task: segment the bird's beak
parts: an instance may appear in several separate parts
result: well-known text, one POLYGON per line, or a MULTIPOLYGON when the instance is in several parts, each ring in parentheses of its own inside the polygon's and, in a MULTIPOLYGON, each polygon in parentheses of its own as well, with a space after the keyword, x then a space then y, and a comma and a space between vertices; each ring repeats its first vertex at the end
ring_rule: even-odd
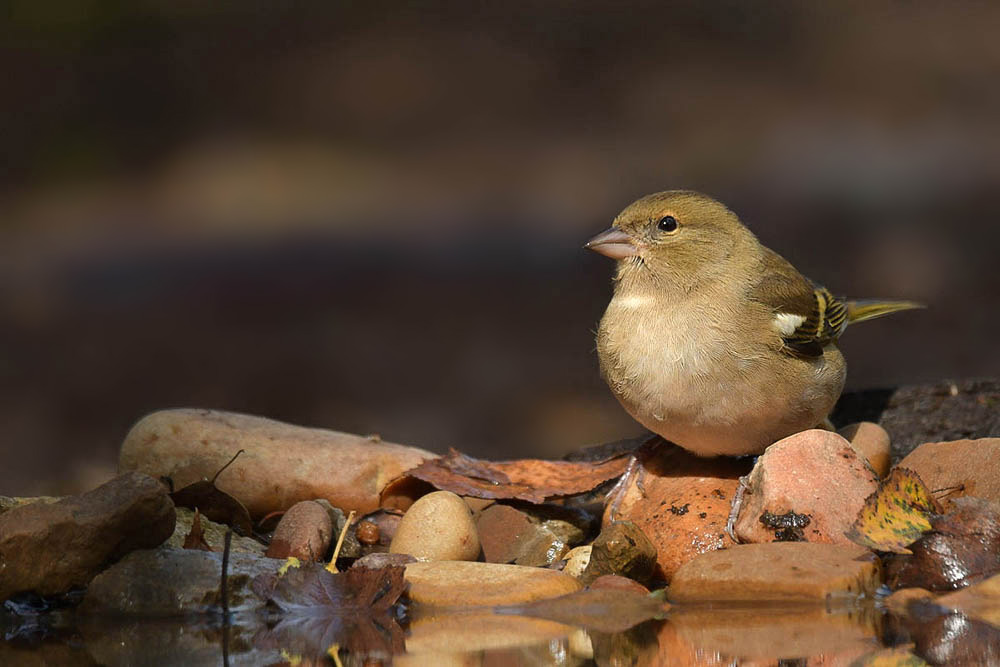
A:
POLYGON ((623 259, 638 255, 638 250, 629 235, 617 228, 612 227, 590 239, 584 247, 616 260, 623 259))

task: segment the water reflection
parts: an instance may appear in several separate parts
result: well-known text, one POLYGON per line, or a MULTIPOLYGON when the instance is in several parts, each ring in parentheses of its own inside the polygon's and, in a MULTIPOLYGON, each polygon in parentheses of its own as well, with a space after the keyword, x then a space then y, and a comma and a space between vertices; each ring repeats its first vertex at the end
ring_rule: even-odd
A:
POLYGON ((281 646, 274 625, 257 616, 239 618, 232 626, 196 619, 129 620, 62 615, 27 621, 23 618, 1 617, 0 664, 119 665, 389 665, 479 666, 519 665, 599 666, 644 665, 841 665, 1000 664, 1000 628, 959 614, 926 613, 897 619, 871 605, 845 609, 711 606, 674 609, 666 620, 646 622, 625 632, 603 633, 542 619, 474 611, 447 613, 414 610, 402 627, 405 637, 393 656, 384 648, 360 652, 356 637, 298 636, 293 644, 281 646))

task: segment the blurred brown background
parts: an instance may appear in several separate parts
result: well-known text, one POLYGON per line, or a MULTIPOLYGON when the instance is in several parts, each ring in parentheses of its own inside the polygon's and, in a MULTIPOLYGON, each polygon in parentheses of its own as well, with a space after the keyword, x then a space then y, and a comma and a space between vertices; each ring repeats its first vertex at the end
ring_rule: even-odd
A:
POLYGON ((11 0, 2 19, 0 188, 0 494, 59 493, 88 488, 112 474, 119 443, 133 420, 156 408, 182 406, 223 408, 383 437, 440 451, 450 446, 488 457, 552 454, 638 432, 599 379, 591 334, 610 294, 611 263, 580 248, 626 204, 651 190, 697 188, 726 201, 770 245, 839 294, 917 298, 933 307, 859 327, 843 340, 854 389, 1000 372, 997 246, 1000 205, 1000 40, 1000 4, 987 2, 661 2, 616 1, 213 3, 153 0, 11 0))

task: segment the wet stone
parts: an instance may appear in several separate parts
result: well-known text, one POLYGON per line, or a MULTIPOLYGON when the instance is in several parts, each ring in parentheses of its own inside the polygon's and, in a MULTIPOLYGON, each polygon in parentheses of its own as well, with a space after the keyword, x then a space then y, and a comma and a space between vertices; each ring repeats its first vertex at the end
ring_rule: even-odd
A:
MULTIPOLYGON (((179 507, 175 509, 177 515, 175 530, 168 540, 163 543, 162 547, 182 549, 185 540, 191 531, 195 510, 179 507)), ((212 551, 222 552, 224 546, 225 534, 231 530, 228 526, 211 521, 203 515, 199 515, 199 520, 202 526, 203 538, 212 551)), ((245 537, 233 533, 230 546, 231 552, 243 552, 260 556, 264 555, 267 547, 253 538, 245 537)))
POLYGON ((873 553, 855 545, 837 545, 801 542, 787 542, 737 545, 729 549, 704 554, 681 567, 674 576, 668 592, 669 600, 677 602, 712 601, 744 602, 748 601, 821 602, 833 599, 853 600, 861 596, 872 596, 880 583, 880 565, 873 553))
MULTIPOLYGON (((95 578, 88 588, 81 607, 81 612, 153 616, 216 613, 221 609, 220 591, 222 554, 198 550, 161 548, 134 552, 95 578)), ((228 572, 229 609, 235 613, 252 611, 263 607, 264 602, 251 591, 249 585, 254 575, 277 572, 284 561, 258 557, 243 553, 231 553, 228 572)))
POLYGON ((492 606, 514 604, 555 597, 579 590, 582 586, 575 578, 554 570, 516 565, 457 561, 414 562, 406 567, 405 579, 410 583, 409 596, 414 603, 437 607, 492 606))
POLYGON ((653 575, 656 562, 657 552, 655 547, 645 535, 634 523, 627 521, 615 521, 606 527, 593 543, 590 560, 580 579, 585 585, 604 575, 620 575, 641 582, 649 581, 653 575))

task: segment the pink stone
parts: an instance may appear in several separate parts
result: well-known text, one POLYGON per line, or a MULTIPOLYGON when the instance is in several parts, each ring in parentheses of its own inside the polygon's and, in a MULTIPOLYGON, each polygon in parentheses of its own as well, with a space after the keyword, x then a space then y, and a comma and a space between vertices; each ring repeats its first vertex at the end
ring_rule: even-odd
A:
POLYGON ((949 489, 955 492, 946 495, 945 502, 964 495, 972 496, 1000 503, 1000 438, 983 438, 979 439, 928 443, 919 446, 898 463, 898 467, 909 469, 917 473, 930 490, 949 489))
POLYGON ((845 426, 836 432, 849 441, 851 445, 859 455, 866 459, 878 476, 882 478, 888 473, 891 461, 890 438, 886 430, 874 422, 859 422, 845 426))
POLYGON ((852 544, 844 535, 854 521, 866 498, 877 489, 878 481, 872 470, 843 437, 828 431, 814 429, 792 435, 770 446, 759 459, 750 475, 749 486, 736 526, 737 536, 744 542, 765 542, 792 540, 838 544, 852 544), (790 512, 808 519, 808 523, 797 530, 779 531, 760 522, 766 511, 776 517, 790 512))

